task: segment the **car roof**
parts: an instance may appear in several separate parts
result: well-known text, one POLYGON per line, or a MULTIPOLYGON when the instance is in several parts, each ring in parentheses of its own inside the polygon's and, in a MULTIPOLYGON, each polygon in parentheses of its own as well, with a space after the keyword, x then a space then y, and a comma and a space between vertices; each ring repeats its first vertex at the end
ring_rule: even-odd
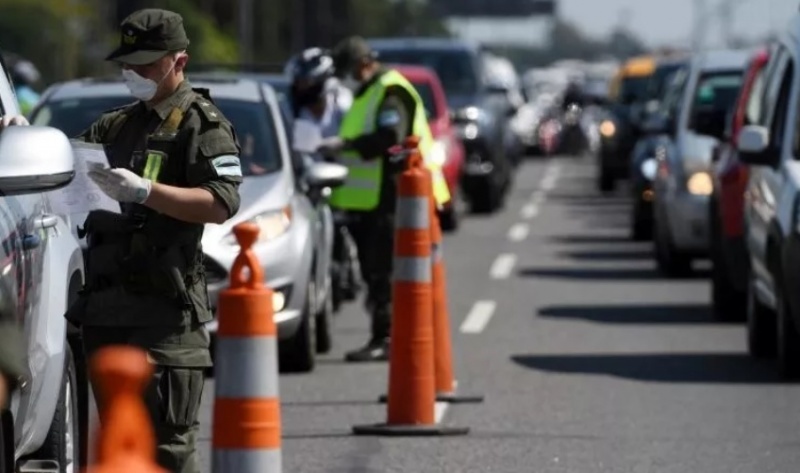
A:
POLYGON ((717 71, 737 69, 744 69, 751 59, 753 54, 752 50, 743 49, 739 50, 726 49, 724 50, 715 50, 705 51, 697 54, 695 58, 695 62, 701 71, 717 71))
POLYGON ((483 49, 478 43, 462 39, 448 38, 428 38, 406 37, 398 38, 371 38, 367 39, 368 44, 374 49, 379 50, 394 50, 411 49, 434 50, 445 50, 479 52, 483 49))
MULTIPOLYGON (((192 86, 196 88, 205 88, 210 90, 212 98, 256 102, 263 102, 262 87, 271 87, 267 85, 263 85, 258 81, 248 78, 220 76, 216 78, 208 77, 191 80, 192 86)), ((60 100, 90 97, 116 97, 122 95, 129 95, 128 89, 120 79, 116 78, 107 79, 101 78, 85 78, 64 82, 56 85, 48 96, 47 100, 60 100)))
POLYGON ((622 65, 619 71, 619 74, 624 77, 638 77, 647 76, 653 73, 656 67, 657 61, 654 56, 638 56, 629 59, 622 65))
POLYGON ((405 64, 387 64, 387 66, 398 71, 409 79, 418 80, 432 80, 438 77, 435 71, 430 68, 422 66, 405 64))

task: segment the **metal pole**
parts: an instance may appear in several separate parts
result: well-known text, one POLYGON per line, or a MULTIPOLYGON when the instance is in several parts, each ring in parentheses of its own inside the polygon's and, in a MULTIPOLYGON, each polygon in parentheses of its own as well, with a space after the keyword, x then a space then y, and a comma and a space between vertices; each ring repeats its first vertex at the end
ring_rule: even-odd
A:
POLYGON ((240 63, 250 64, 253 63, 253 17, 254 15, 253 0, 238 0, 238 26, 239 36, 238 40, 240 47, 240 63))

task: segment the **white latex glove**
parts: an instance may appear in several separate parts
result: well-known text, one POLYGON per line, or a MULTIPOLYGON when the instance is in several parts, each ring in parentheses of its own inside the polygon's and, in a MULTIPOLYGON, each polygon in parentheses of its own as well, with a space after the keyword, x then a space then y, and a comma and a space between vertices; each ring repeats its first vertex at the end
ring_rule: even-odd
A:
POLYGON ((111 198, 119 202, 132 202, 141 204, 146 200, 150 193, 152 185, 151 181, 143 178, 128 170, 123 168, 101 169, 97 168, 93 168, 88 171, 89 177, 99 186, 101 190, 111 198))
POLYGON ((24 116, 20 115, 5 115, 0 120, 0 131, 10 126, 26 126, 30 125, 28 121, 24 116))

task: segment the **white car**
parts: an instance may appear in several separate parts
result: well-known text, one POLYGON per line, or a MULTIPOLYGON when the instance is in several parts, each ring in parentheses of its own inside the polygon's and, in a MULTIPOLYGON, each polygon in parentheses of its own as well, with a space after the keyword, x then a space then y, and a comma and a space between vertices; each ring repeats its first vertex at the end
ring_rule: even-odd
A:
MULTIPOLYGON (((74 176, 73 152, 68 139, 60 130, 47 127, 9 127, 0 134, 0 284, 0 319, 17 323, 22 335, 21 343, 25 351, 26 373, 11 398, 10 408, 0 414, 0 471, 73 473, 78 471, 86 460, 89 400, 86 364, 77 331, 69 326, 63 315, 77 296, 84 280, 82 251, 64 220, 52 213, 48 192, 69 184, 74 176)), ((0 115, 20 115, 20 109, 0 59, 0 115)))
POLYGON ((735 104, 743 78, 744 70, 752 53, 745 50, 705 51, 693 57, 687 67, 677 72, 673 82, 678 88, 678 100, 665 106, 669 108, 662 113, 663 122, 659 128, 665 152, 658 154, 657 171, 654 181, 654 252, 659 269, 667 275, 680 275, 690 272, 693 258, 707 256, 709 237, 708 206, 713 184, 711 176, 712 152, 723 132, 727 115, 735 104))

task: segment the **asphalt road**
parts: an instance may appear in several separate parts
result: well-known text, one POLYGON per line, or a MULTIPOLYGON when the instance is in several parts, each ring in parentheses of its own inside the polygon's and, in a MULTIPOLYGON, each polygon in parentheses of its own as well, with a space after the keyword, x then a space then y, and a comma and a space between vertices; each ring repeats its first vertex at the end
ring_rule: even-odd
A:
MULTIPOLYGON (((800 458, 800 386, 780 383, 771 364, 752 361, 746 356, 744 327, 713 323, 709 308, 708 265, 698 264, 696 276, 682 280, 666 280, 656 272, 649 243, 633 243, 627 238, 628 210, 624 196, 598 197, 594 191, 593 168, 588 161, 559 158, 529 161, 521 167, 505 210, 492 216, 467 218, 460 231, 445 241, 457 376, 464 392, 484 394, 485 403, 448 406, 443 412, 443 424, 470 427, 468 436, 437 438, 379 438, 351 436, 351 426, 385 421, 385 406, 374 402, 386 390, 387 364, 352 365, 341 362, 343 352, 367 340, 367 319, 359 305, 348 306, 336 321, 336 348, 311 375, 281 376, 284 472, 321 473, 413 472, 418 473, 559 473, 563 472, 796 473, 800 458)), ((209 470, 212 401, 213 382, 208 383, 204 399, 201 453, 209 470)))

